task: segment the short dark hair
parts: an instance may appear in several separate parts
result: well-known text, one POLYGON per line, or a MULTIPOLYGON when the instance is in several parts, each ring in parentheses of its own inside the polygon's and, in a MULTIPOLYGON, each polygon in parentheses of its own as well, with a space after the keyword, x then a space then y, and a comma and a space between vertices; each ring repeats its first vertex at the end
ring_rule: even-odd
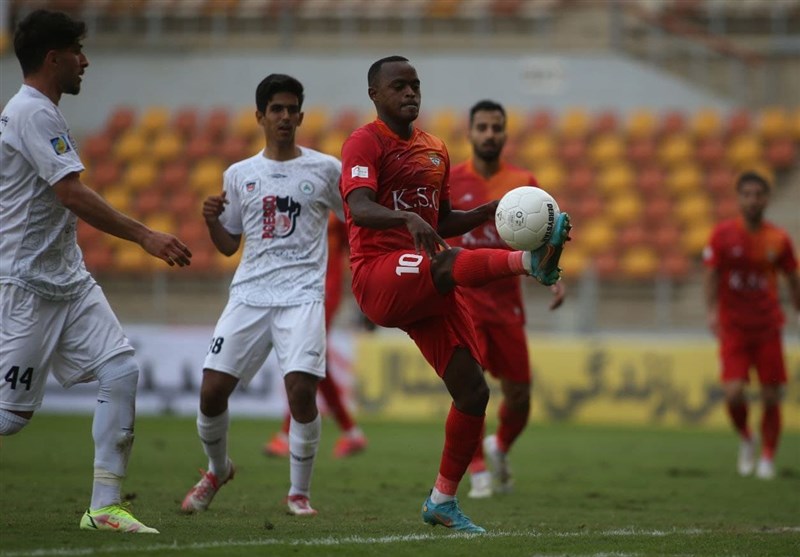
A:
POLYGON ((296 79, 290 76, 283 74, 270 74, 261 81, 257 87, 256 92, 256 106, 258 111, 263 113, 271 99, 277 94, 283 92, 287 92, 293 94, 298 98, 299 105, 301 109, 304 99, 304 89, 302 84, 296 79))
POLYGON ((503 116, 505 120, 506 114, 504 107, 499 103, 495 101, 489 100, 481 100, 471 107, 469 115, 469 120, 470 126, 474 119, 475 114, 480 111, 499 111, 503 116))
POLYGON ((45 10, 35 10, 19 22, 15 31, 14 40, 14 50, 22 69, 24 77, 40 69, 44 63, 48 51, 65 49, 77 44, 85 37, 87 28, 83 21, 75 20, 64 13, 45 10))
POLYGON ((750 170, 752 171, 746 171, 739 175, 736 181, 736 188, 737 192, 741 190, 742 185, 747 182, 755 182, 759 184, 767 194, 771 191, 771 185, 768 179, 760 173, 750 170))
POLYGON ((410 62, 407 58, 397 55, 394 55, 382 58, 373 63, 370 67, 367 74, 368 82, 368 86, 373 87, 376 85, 377 77, 383 65, 387 63, 396 62, 410 62))

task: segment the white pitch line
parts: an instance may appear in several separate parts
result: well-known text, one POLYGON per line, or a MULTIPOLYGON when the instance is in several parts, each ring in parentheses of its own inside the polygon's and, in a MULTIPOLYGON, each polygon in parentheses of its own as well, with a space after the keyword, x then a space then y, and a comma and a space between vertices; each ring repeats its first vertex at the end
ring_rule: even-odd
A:
MULTIPOLYGON (((288 540, 268 539, 244 541, 234 540, 215 542, 203 542, 187 544, 157 544, 142 546, 111 546, 95 548, 91 547, 63 549, 49 549, 45 548, 29 550, 0 552, 0 557, 75 557, 110 554, 135 553, 145 553, 210 549, 217 548, 285 546, 325 546, 389 544, 422 541, 431 541, 456 538, 510 538, 514 537, 529 538, 557 538, 594 536, 599 537, 625 537, 638 536, 643 537, 694 536, 708 533, 711 531, 699 529, 643 530, 631 528, 600 531, 591 531, 585 530, 566 532, 538 531, 497 531, 481 534, 452 533, 444 536, 429 533, 372 537, 351 536, 288 540)), ((767 534, 800 533, 800 527, 777 527, 766 530, 753 529, 746 532, 752 534, 767 534)), ((586 557, 637 557, 637 553, 612 553, 587 554, 586 557)), ((559 554, 541 554, 532 557, 566 557, 559 554)))

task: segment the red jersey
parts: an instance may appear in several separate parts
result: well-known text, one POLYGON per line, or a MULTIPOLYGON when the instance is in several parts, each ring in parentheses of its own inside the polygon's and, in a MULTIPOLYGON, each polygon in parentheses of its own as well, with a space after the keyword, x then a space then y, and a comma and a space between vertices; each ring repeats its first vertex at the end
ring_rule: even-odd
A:
POLYGON ((773 329, 782 327, 784 319, 778 298, 777 272, 792 273, 798 266, 791 240, 783 230, 766 221, 757 231, 749 231, 741 217, 719 223, 713 230, 710 241, 703 254, 705 264, 719 271, 718 300, 720 326, 744 329, 773 329))
MULTIPOLYGON (((404 140, 391 131, 380 119, 353 131, 342 147, 342 175, 340 183, 341 196, 345 201, 349 193, 364 186, 375 191, 377 203, 395 211, 408 211, 416 213, 436 230, 438 226, 438 219, 440 203, 449 199, 448 181, 450 162, 444 142, 438 138, 415 128, 410 139, 404 140)), ((362 263, 372 257, 394 251, 414 249, 414 242, 408 230, 402 226, 384 230, 360 227, 353 223, 346 201, 344 205, 351 254, 350 258, 354 274, 362 263)))
MULTIPOLYGON (((475 171, 472 161, 469 160, 452 168, 450 178, 451 204, 453 209, 468 210, 503 196, 508 191, 520 186, 539 186, 531 172, 503 162, 499 171, 488 179, 484 178, 475 171)), ((461 288, 462 292, 469 305, 470 311, 475 322, 500 322, 509 323, 509 314, 516 316, 510 323, 524 324, 524 307, 519 277, 507 277, 477 288, 461 288)), ((451 246, 459 246, 470 249, 481 248, 510 249, 500 237, 493 222, 487 222, 462 236, 448 241, 451 246)))

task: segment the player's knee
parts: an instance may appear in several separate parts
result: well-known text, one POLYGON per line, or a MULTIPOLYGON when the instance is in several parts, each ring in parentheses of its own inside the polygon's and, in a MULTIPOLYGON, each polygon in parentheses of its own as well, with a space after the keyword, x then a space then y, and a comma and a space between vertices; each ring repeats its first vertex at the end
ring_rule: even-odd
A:
POLYGON ((285 382, 287 397, 293 416, 295 413, 306 414, 316 408, 316 399, 318 378, 310 374, 299 372, 293 372, 286 375, 285 382))
POLYGON ((0 435, 5 436, 9 436, 17 433, 23 429, 28 424, 30 420, 29 418, 25 418, 11 411, 0 409, 0 435))
POLYGON ((438 291, 444 294, 453 290, 456 285, 453 275, 453 268, 454 262, 458 253, 463 248, 451 248, 437 253, 431 260, 431 273, 432 279, 438 291))
POLYGON ((101 392, 116 393, 135 393, 138 381, 139 373, 139 367, 132 353, 124 353, 113 357, 101 365, 95 373, 99 383, 101 392))

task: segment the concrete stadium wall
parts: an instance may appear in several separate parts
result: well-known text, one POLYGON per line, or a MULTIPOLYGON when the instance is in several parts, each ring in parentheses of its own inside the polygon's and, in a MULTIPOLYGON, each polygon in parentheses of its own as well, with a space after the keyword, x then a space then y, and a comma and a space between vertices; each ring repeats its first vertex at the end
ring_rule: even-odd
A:
MULTIPOLYGON (((288 73, 300 79, 307 88, 306 106, 323 106, 333 109, 348 107, 368 110, 372 108, 366 92, 366 71, 373 61, 392 52, 373 52, 343 55, 266 54, 261 52, 199 51, 165 53, 93 52, 91 42, 87 41, 86 51, 91 63, 84 78, 82 95, 62 101, 61 106, 75 133, 80 134, 99 127, 113 108, 121 104, 139 107, 151 105, 242 108, 252 105, 256 85, 266 75, 273 72, 288 73)), ((563 109, 578 105, 590 110, 611 109, 622 111, 641 106, 662 110, 673 108, 691 110, 707 106, 726 109, 730 103, 637 61, 610 54, 529 56, 523 53, 508 55, 451 55, 404 52, 416 66, 422 80, 423 110, 450 107, 465 109, 481 98, 495 98, 509 107, 563 109)), ((19 89, 21 74, 14 54, 7 54, 0 61, 0 102, 4 103, 19 89)))

